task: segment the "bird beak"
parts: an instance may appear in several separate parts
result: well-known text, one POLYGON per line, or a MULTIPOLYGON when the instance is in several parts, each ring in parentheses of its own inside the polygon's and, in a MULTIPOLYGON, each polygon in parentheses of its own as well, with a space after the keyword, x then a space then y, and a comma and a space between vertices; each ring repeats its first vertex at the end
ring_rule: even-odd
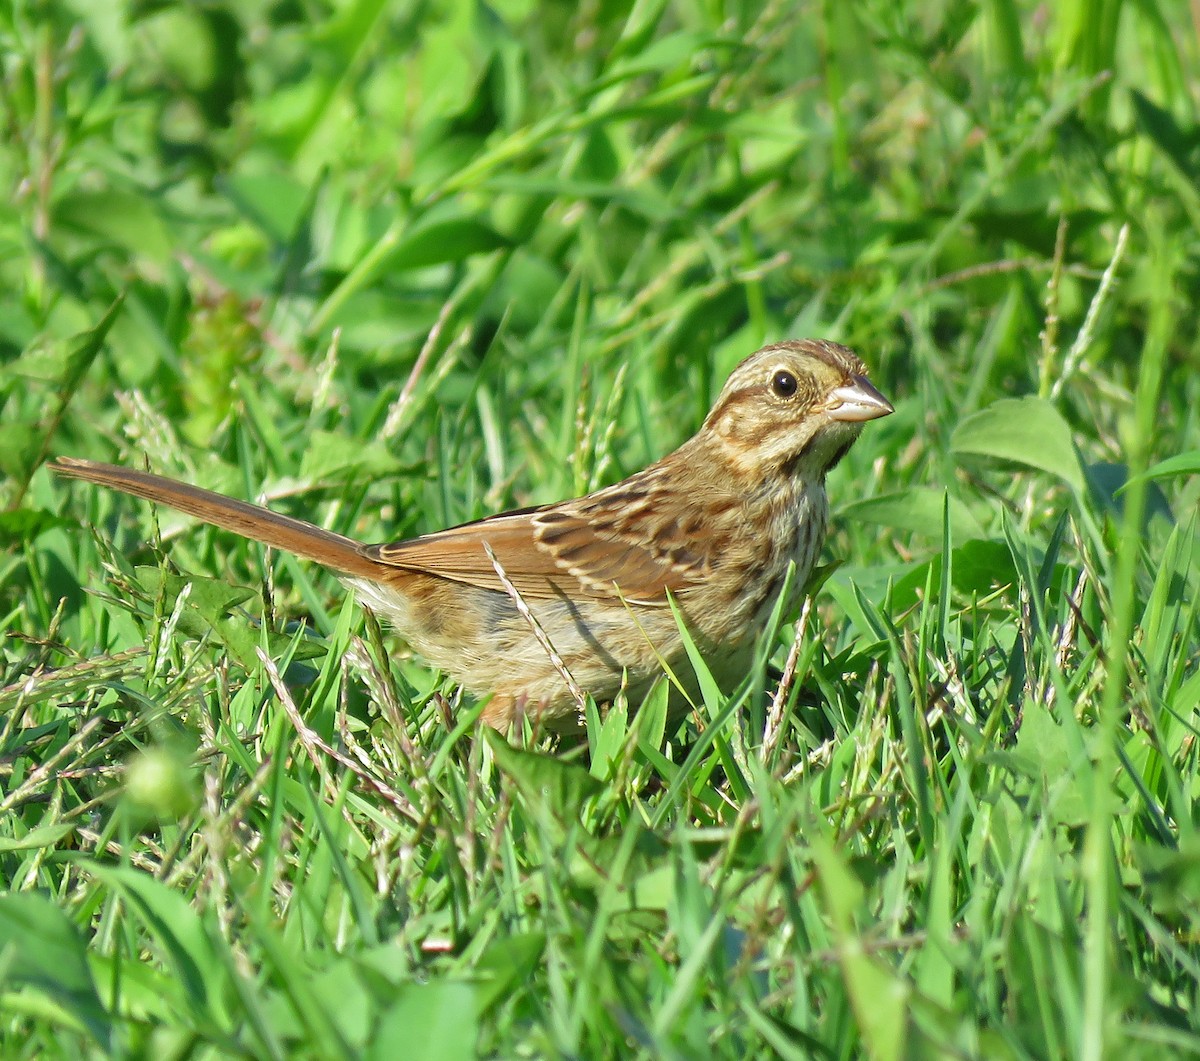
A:
POLYGON ((863 375, 852 375, 852 384, 832 390, 826 408, 827 414, 831 419, 848 422, 863 422, 888 415, 894 412, 894 407, 863 375))

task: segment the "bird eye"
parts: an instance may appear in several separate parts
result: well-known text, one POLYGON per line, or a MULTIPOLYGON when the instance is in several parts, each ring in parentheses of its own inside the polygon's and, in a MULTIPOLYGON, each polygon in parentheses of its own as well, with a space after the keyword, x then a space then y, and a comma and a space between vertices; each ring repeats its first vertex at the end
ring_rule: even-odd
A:
POLYGON ((790 397, 796 393, 798 386, 796 378, 792 373, 785 370, 778 370, 773 377, 771 386, 774 393, 778 396, 784 398, 790 397))

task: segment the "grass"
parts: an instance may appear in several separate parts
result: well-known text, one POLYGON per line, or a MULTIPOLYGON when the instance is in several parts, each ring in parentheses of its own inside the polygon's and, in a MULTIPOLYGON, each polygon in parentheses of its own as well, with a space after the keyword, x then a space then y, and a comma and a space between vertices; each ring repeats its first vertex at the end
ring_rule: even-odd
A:
POLYGON ((13 3, 1 13, 0 350, 0 780, 0 1050, 6 1057, 473 1056, 1154 1058, 1200 1052, 1197 709, 1200 705, 1200 341, 1200 148, 1197 27, 1184 0, 805 4, 434 2, 13 3), (833 475, 828 579, 801 616, 781 615, 743 685, 710 692, 679 728, 667 726, 662 695, 590 717, 587 752, 518 733, 506 742, 476 727, 477 707, 410 658, 321 571, 134 501, 50 478, 41 465, 53 453, 120 459, 273 504, 366 539, 397 537, 589 489, 651 461, 695 429, 730 366, 765 341, 809 334, 855 346, 896 405, 833 475))

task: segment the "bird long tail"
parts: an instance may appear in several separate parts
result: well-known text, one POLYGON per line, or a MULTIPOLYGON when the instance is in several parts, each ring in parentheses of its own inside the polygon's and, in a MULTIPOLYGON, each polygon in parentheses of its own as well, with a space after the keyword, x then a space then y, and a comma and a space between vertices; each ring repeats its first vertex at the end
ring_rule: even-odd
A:
POLYGON ((155 474, 95 461, 60 456, 48 466, 59 475, 95 483, 174 508, 220 528, 316 562, 341 573, 378 578, 380 565, 362 554, 362 545, 355 540, 265 508, 155 474))

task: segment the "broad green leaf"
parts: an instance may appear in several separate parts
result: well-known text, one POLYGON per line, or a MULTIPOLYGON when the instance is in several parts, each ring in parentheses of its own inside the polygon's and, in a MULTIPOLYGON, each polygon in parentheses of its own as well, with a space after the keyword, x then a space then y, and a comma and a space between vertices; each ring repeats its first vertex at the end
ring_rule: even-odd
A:
MULTIPOLYGON (((945 491, 931 487, 913 487, 903 491, 871 498, 846 505, 839 510, 839 515, 862 522, 918 533, 933 538, 941 538, 945 491)), ((984 530, 967 506, 951 497, 949 503, 951 531, 956 542, 984 537, 984 530)))
POLYGON ((0 471, 16 480, 24 481, 30 473, 37 461, 41 451, 44 434, 36 423, 12 420, 6 423, 0 423, 0 471))
POLYGON ((1050 403, 1034 396, 1017 399, 1002 399, 963 420, 952 434, 951 447, 953 452, 1011 462, 1045 471, 1063 480, 1078 494, 1084 489, 1084 476, 1067 423, 1050 403))
POLYGON ((487 947, 474 966, 474 971, 483 979, 475 985, 480 1010, 484 1011, 513 994, 527 980, 533 976, 543 958, 547 938, 540 932, 517 933, 496 938, 487 947))
POLYGON ((109 1017, 99 998, 87 960, 85 944, 76 926, 52 900, 37 893, 17 893, 0 896, 0 975, 8 985, 31 988, 47 995, 84 1026, 100 1044, 108 1044, 111 1031, 109 1017))
POLYGON ((16 368, 18 374, 30 373, 34 377, 57 383, 57 407, 47 416, 44 412, 37 421, 13 419, 0 425, 0 471, 6 472, 23 485, 16 496, 18 502, 36 466, 48 450, 50 441, 60 424, 81 382, 99 353, 124 301, 123 295, 114 300, 96 325, 60 343, 38 344, 16 368))
POLYGON ((20 837, 0 837, 0 852, 36 849, 53 847, 58 841, 76 831, 76 827, 73 823, 59 823, 42 825, 30 830, 20 837))
POLYGON ((147 873, 124 866, 109 866, 89 862, 87 871, 123 899, 132 916, 139 921, 156 945, 156 949, 175 974, 174 982, 182 989, 183 997, 197 1020, 211 1031, 228 1025, 227 996, 231 991, 228 978, 228 963, 233 957, 219 955, 198 914, 181 895, 147 873))
MULTIPOLYGON (((208 621, 213 622, 229 614, 232 609, 256 596, 254 591, 246 587, 237 586, 221 580, 196 576, 185 577, 165 573, 160 569, 147 566, 135 569, 140 584, 151 594, 165 593, 167 609, 174 607, 174 602, 186 587, 191 587, 188 603, 208 621)), ((193 636, 201 636, 204 630, 196 630, 193 636)))
MULTIPOLYGON (((1012 585, 1017 579, 1017 572, 1009 549, 1002 542, 974 540, 952 550, 951 583, 955 591, 966 596, 983 597, 1006 585, 1012 585)), ((935 559, 921 563, 895 581, 893 605, 901 608, 911 606, 927 583, 930 568, 940 563, 935 559)))
POLYGON ((15 543, 36 538, 43 533, 54 528, 76 526, 73 522, 42 509, 21 508, 11 511, 0 513, 0 542, 15 543))
POLYGON ((1163 460, 1148 468, 1144 473, 1127 481, 1121 488, 1123 490, 1133 483, 1144 480, 1154 480, 1171 478, 1188 475, 1200 475, 1200 450, 1192 450, 1163 460))
POLYGON ((610 67, 606 83, 644 75, 653 72, 688 68, 700 51, 720 41, 708 33, 696 33, 679 31, 651 43, 641 51, 624 56, 610 67))
MULTIPOLYGON (((1088 464, 1085 468, 1086 477, 1094 496, 1103 507, 1111 511, 1119 518, 1123 516, 1125 503, 1124 493, 1130 482, 1127 465, 1115 462, 1097 462, 1088 464)), ((1174 522, 1174 516, 1165 494, 1154 478, 1147 475, 1141 478, 1146 484, 1142 522, 1143 526, 1156 515, 1170 522, 1174 522)))
POLYGON ((398 462, 381 443, 355 439, 343 433, 317 430, 311 434, 301 464, 301 479, 317 482, 324 482, 341 474, 357 471, 363 471, 378 474, 393 472, 398 468, 398 462))
POLYGON ((430 216, 419 221, 400 236, 381 262, 381 269, 402 271, 421 268, 446 262, 459 262, 475 254, 488 252, 507 245, 508 241, 482 219, 466 215, 436 217, 430 216))
POLYGON ((862 899, 862 888, 830 841, 824 837, 817 837, 812 849, 821 898, 833 929, 841 972, 868 1056, 886 1061, 898 1061, 905 1056, 909 1036, 907 1015, 910 991, 903 979, 896 975, 881 962, 868 955, 853 919, 862 899))
POLYGON ((399 996, 383 1017, 367 1056, 372 1061, 391 1061, 400 1057, 410 1061, 464 1061, 477 1056, 478 1022, 475 989, 470 983, 440 980, 425 984, 408 983, 399 990, 399 996))
POLYGON ((522 794, 532 806, 543 808, 561 820, 574 820, 585 800, 602 790, 602 785, 583 767, 536 752, 522 750, 509 745, 499 733, 489 727, 482 730, 500 768, 513 779, 522 794))
POLYGON ((1137 860, 1144 874, 1146 885, 1154 908, 1171 916, 1189 920, 1194 917, 1197 900, 1200 899, 1200 838, 1190 832, 1181 838, 1177 848, 1170 848, 1154 844, 1140 844, 1136 849, 1137 860))
POLYGON ((1081 780, 1077 761, 1073 761, 1071 743, 1064 729, 1042 704, 1025 703, 1014 753, 1033 775, 1040 778, 1048 795, 1055 822, 1079 828, 1087 823, 1090 810, 1090 801, 1086 785, 1081 780))
MULTIPOLYGON (((179 618, 177 630, 188 637, 199 640, 213 632, 243 666, 250 670, 257 666, 256 650, 262 643, 259 625, 250 614, 237 613, 239 606, 248 601, 258 600, 258 594, 249 588, 198 575, 179 576, 167 573, 158 568, 138 566, 135 571, 139 585, 148 597, 155 600, 161 592, 164 598, 164 609, 168 614, 172 612, 180 595, 186 589, 189 595, 179 618)), ((296 662, 324 655, 324 646, 306 639, 297 640, 293 635, 268 633, 268 641, 280 651, 291 651, 296 662)))
POLYGON ((55 222, 63 227, 98 238, 105 243, 160 262, 167 262, 173 253, 174 241, 153 198, 141 193, 109 188, 104 190, 91 191, 76 189, 57 203, 55 209, 55 222))
POLYGON ((242 214, 250 218, 278 244, 283 244, 291 237, 308 201, 309 190, 287 173, 258 174, 236 173, 223 180, 220 186, 242 214))
POLYGON ((1195 129, 1182 130, 1170 111, 1157 105, 1139 91, 1132 90, 1130 94, 1137 126, 1157 149, 1175 188, 1191 211, 1194 219, 1200 209, 1200 183, 1196 176, 1195 153, 1195 129))
MULTIPOLYGON (((348 1044, 359 1049, 371 1040, 373 1019, 377 1011, 381 984, 372 992, 364 978, 364 971, 355 959, 347 957, 331 962, 312 976, 310 985, 318 998, 338 998, 338 1004, 329 1008, 331 1018, 335 1023, 338 1031, 348 1044)), ((389 984, 383 997, 390 1001, 393 989, 389 984)), ((277 1033, 284 1033, 284 1028, 276 1027, 277 1033)))

